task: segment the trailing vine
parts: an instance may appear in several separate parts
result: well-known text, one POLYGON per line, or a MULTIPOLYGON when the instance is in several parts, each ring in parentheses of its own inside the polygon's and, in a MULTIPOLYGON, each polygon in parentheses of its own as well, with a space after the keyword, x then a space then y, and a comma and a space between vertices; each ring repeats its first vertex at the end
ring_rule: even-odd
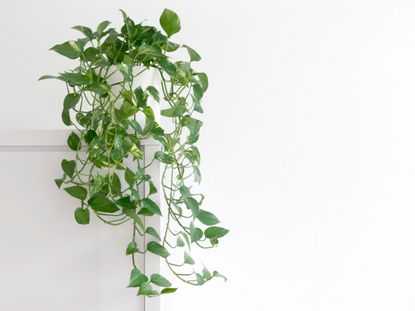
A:
POLYGON ((186 283, 193 285, 201 285, 215 277, 224 277, 215 271, 195 268, 195 262, 191 256, 191 247, 210 248, 216 246, 219 240, 228 233, 227 229, 217 226, 219 220, 214 214, 201 208, 205 196, 196 189, 201 180, 199 151, 196 145, 202 123, 194 114, 203 113, 201 100, 208 87, 208 76, 191 68, 193 63, 201 60, 200 55, 190 47, 172 42, 170 37, 181 30, 179 17, 172 11, 165 8, 159 20, 164 34, 155 27, 135 22, 122 11, 123 25, 120 31, 110 27, 110 22, 103 20, 94 31, 85 26, 73 27, 83 34, 82 38, 56 45, 50 49, 77 62, 75 68, 55 76, 44 76, 39 79, 57 79, 65 83, 67 92, 63 102, 62 122, 74 129, 67 138, 68 147, 74 151, 74 159, 62 159, 63 177, 55 180, 57 186, 79 201, 79 207, 75 209, 74 215, 76 223, 89 225, 91 213, 109 226, 130 225, 132 229, 131 241, 126 241, 126 255, 131 257, 132 268, 128 286, 138 289, 138 294, 151 297, 176 291, 169 279, 159 274, 146 275, 137 264, 136 256, 150 252, 160 256, 175 276, 186 283), (149 164, 144 163, 141 141, 145 139, 154 139, 160 143, 160 149, 149 164), (147 172, 146 168, 154 161, 160 161, 162 165, 161 181, 158 185, 147 172), (155 85, 137 85, 141 76, 152 71, 159 75, 160 83, 155 85), (163 217, 165 224, 159 233, 156 228, 145 226, 144 217, 163 217), (172 60, 171 53, 185 48, 190 61, 172 60), (143 248, 138 247, 138 238, 146 235, 152 239, 143 248), (158 192, 165 203, 159 206, 152 198, 158 192), (161 125, 157 121, 157 111, 152 103, 157 103, 162 117, 161 125))

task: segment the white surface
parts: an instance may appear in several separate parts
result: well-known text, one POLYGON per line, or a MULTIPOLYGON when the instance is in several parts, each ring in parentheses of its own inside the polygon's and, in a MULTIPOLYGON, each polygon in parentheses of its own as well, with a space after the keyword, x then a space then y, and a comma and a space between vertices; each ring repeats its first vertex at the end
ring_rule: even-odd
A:
MULTIPOLYGON (((207 196, 205 207, 213 210, 232 231, 219 248, 202 258, 207 267, 219 269, 230 278, 227 284, 217 281, 202 288, 181 287, 177 294, 165 298, 166 311, 214 310, 355 311, 411 311, 415 309, 415 121, 415 2, 395 0, 237 1, 119 1, 27 1, 18 0, 2 2, 0 13, 3 43, 0 57, 2 100, 0 128, 57 128, 61 126, 60 113, 64 89, 58 82, 34 82, 38 76, 63 70, 70 63, 46 50, 54 44, 72 38, 75 33, 68 28, 77 24, 95 25, 102 19, 121 21, 117 8, 124 8, 137 20, 146 19, 155 24, 163 7, 168 6, 181 15, 183 31, 174 41, 185 42, 200 52, 205 61, 198 66, 209 73, 210 88, 205 99, 205 124, 200 141, 204 177, 203 188, 207 196)), ((21 219, 11 219, 10 223, 20 225, 21 219)))
MULTIPOLYGON (((69 131, 55 130, 0 131, 0 162, 4 164, 0 178, 0 189, 4 190, 1 204, 0 235, 0 246, 2 250, 0 270, 1 279, 0 310, 25 310, 30 302, 30 310, 68 310, 108 311, 120 308, 127 311, 147 310, 159 310, 159 299, 148 300, 135 296, 136 289, 125 289, 132 268, 130 256, 125 256, 125 248, 131 240, 131 222, 119 227, 111 227, 100 222, 91 213, 91 224, 87 226, 80 226, 75 222, 73 215, 77 202, 55 186, 53 179, 59 177, 60 161, 64 158, 72 159, 73 153, 64 145, 69 131)), ((152 256, 136 256, 137 263, 145 274, 158 273, 160 259, 152 256)), ((159 148, 158 144, 151 140, 142 140, 145 165, 149 165, 153 155, 159 148)), ((159 164, 155 162, 146 169, 156 182, 159 177, 159 164)), ((149 217, 144 222, 159 230, 159 218, 149 217)), ((149 241, 137 239, 141 248, 149 241)), ((151 198, 158 203, 159 197, 155 194, 151 198)))
MULTIPOLYGON (((0 130, 0 148, 22 148, 33 147, 34 150, 44 147, 58 147, 62 149, 62 151, 70 149, 67 146, 67 138, 71 131, 72 130, 0 130)), ((140 145, 145 146, 159 146, 160 143, 153 139, 144 139, 140 141, 140 145)))
POLYGON ((0 162, 8 164, 2 166, 2 173, 0 177, 0 188, 2 192, 0 228, 1 265, 0 266, 0 310, 17 311, 25 310, 100 311, 122 310, 131 311, 139 310, 139 300, 135 295, 135 289, 126 289, 131 268, 131 258, 124 255, 125 249, 131 239, 131 226, 124 226, 115 228, 107 226, 99 222, 91 214, 91 224, 87 226, 79 226, 72 217, 78 202, 55 186, 52 180, 59 175, 61 158, 72 156, 72 152, 48 152, 37 151, 33 152, 0 152, 0 162))

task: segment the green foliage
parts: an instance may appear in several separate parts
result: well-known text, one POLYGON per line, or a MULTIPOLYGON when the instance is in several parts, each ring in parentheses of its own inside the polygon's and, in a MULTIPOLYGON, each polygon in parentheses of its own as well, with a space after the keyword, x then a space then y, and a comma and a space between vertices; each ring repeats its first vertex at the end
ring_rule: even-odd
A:
POLYGON ((208 238, 220 238, 226 235, 226 234, 230 231, 226 229, 221 227, 211 227, 205 230, 205 236, 208 238))
POLYGON ((145 208, 146 208, 151 212, 154 214, 160 215, 161 217, 161 212, 159 207, 158 206, 154 201, 149 198, 145 198, 141 201, 145 208))
POLYGON ((162 287, 170 287, 172 284, 165 278, 162 275, 158 274, 152 274, 150 278, 150 282, 151 282, 156 285, 162 287))
POLYGON ((73 197, 74 197, 80 200, 85 200, 87 197, 87 191, 84 187, 80 186, 72 186, 64 189, 65 191, 73 197))
POLYGON ((160 17, 161 32, 155 27, 135 22, 122 11, 124 23, 120 30, 110 27, 110 21, 103 21, 95 29, 85 26, 72 27, 82 37, 53 46, 51 50, 63 56, 76 61, 74 68, 53 76, 49 75, 43 76, 38 80, 57 79, 65 84, 67 92, 63 100, 62 117, 63 124, 74 128, 67 140, 68 147, 73 151, 73 159, 62 159, 61 166, 64 176, 54 180, 57 186, 79 201, 74 216, 77 223, 84 225, 90 223, 90 214, 94 215, 105 223, 114 226, 129 223, 132 227, 132 238, 124 251, 131 259, 133 267, 128 287, 137 288, 137 294, 151 297, 175 292, 176 288, 164 276, 157 274, 146 276, 136 265, 136 256, 149 252, 161 257, 178 279, 193 285, 201 285, 215 277, 224 277, 215 271, 211 273, 205 268, 200 273, 196 272, 196 262, 191 255, 192 247, 212 248, 229 230, 215 226, 220 222, 214 214, 201 208, 204 196, 196 191, 193 185, 201 181, 200 154, 196 144, 203 124, 194 113, 203 113, 202 100, 209 84, 207 75, 192 68, 193 63, 201 60, 201 56, 191 47, 170 41, 170 37, 181 30, 180 20, 175 12, 165 8, 160 17), (161 182, 156 185, 143 163, 144 156, 141 142, 145 139, 154 139, 160 143, 160 150, 154 154, 152 161, 160 161, 162 168, 161 182), (145 86, 139 85, 140 76, 150 72, 157 72, 161 79, 160 83, 145 86), (164 217, 166 225, 159 232, 154 228, 145 226, 144 217, 164 217), (185 60, 176 60, 171 53, 179 48, 187 49, 188 55, 185 60), (148 242, 143 249, 138 249, 137 236, 146 236, 148 242), (157 123, 154 112, 161 110, 162 124, 157 123), (161 205, 151 198, 156 192, 163 199, 161 205), (178 258, 183 258, 183 262, 174 262, 178 258), (193 272, 187 272, 190 264, 193 272), (181 257, 171 255, 178 252, 181 257))
POLYGON ((71 59, 75 59, 79 57, 81 53, 82 52, 80 47, 76 41, 69 41, 62 44, 55 45, 55 46, 50 49, 58 53, 71 59))
POLYGON ((90 220, 90 214, 88 209, 78 208, 77 208, 74 213, 74 215, 75 219, 78 224, 89 224, 90 220))
POLYGON ((183 45, 183 48, 184 46, 187 50, 190 58, 191 63, 193 61, 199 61, 201 60, 201 56, 193 49, 190 47, 186 45, 183 45))
POLYGON ((161 292, 161 294, 166 294, 173 293, 177 291, 177 288, 164 288, 161 292))
POLYGON ((181 27, 180 23, 180 19, 176 13, 168 9, 164 9, 164 10, 160 18, 160 24, 167 35, 169 37, 176 33, 180 31, 181 27))
POLYGON ((76 166, 76 162, 73 160, 67 161, 69 160, 64 159, 61 161, 61 165, 62 169, 64 172, 68 177, 72 177, 74 174, 76 166))
POLYGON ((129 243, 126 250, 126 255, 130 255, 138 252, 138 249, 137 244, 134 240, 133 242, 129 243))
POLYGON ((219 223, 219 219, 213 214, 207 211, 200 209, 198 214, 197 217, 203 224, 210 226, 215 225, 219 223))
POLYGON ((152 241, 147 244, 147 250, 151 252, 160 256, 161 257, 166 258, 170 255, 166 248, 158 243, 154 241, 152 241))
POLYGON ((145 231, 145 233, 146 233, 154 237, 155 238, 160 241, 161 239, 159 235, 156 230, 152 227, 147 227, 145 231))
POLYGON ((143 274, 138 268, 134 268, 131 272, 128 287, 139 287, 144 283, 148 281, 148 277, 143 274))
POLYGON ((71 133, 68 138, 67 141, 67 145, 68 143, 69 148, 75 151, 78 151, 81 147, 81 142, 79 136, 75 133, 71 133))
POLYGON ((114 213, 118 211, 119 210, 115 203, 110 199, 102 194, 97 194, 99 195, 95 195, 88 200, 88 203, 93 210, 97 212, 110 213, 114 213))

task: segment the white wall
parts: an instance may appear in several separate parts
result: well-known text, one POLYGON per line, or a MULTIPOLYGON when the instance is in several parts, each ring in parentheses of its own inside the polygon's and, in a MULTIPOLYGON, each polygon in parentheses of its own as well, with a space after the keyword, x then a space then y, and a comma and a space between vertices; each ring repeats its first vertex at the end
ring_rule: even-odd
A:
POLYGON ((202 259, 209 267, 216 267, 230 278, 226 284, 216 281, 203 288, 189 288, 182 286, 177 294, 166 298, 166 311, 214 310, 267 311, 415 310, 415 131, 415 2, 393 0, 239 1, 120 1, 102 0, 42 1, 16 0, 0 4, 0 23, 2 38, 0 55, 2 107, 0 115, 0 128, 59 128, 63 87, 57 82, 36 83, 37 76, 65 69, 69 64, 47 50, 51 45, 73 37, 70 26, 78 24, 96 25, 102 19, 121 21, 117 8, 124 8, 133 17, 156 23, 163 7, 173 8, 181 15, 183 30, 176 38, 199 50, 205 60, 200 66, 210 74, 210 89, 205 100, 205 126, 200 144, 203 154, 204 189, 207 195, 206 206, 215 211, 232 231, 218 248, 202 259))

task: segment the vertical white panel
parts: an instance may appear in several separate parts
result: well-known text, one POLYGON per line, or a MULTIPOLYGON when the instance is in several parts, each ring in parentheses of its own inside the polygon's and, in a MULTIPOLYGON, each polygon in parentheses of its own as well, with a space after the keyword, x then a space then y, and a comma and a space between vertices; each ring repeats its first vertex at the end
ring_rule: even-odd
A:
POLYGON ((0 293, 0 310, 16 311, 27 310, 94 311, 109 311, 118 310, 135 311, 139 310, 139 300, 132 289, 126 289, 130 270, 130 258, 125 255, 125 248, 129 241, 131 234, 129 225, 114 227, 105 225, 92 216, 91 225, 81 226, 74 221, 73 212, 79 203, 54 185, 53 178, 60 176, 60 159, 71 157, 72 152, 56 151, 48 151, 16 152, 0 152, 1 173, 0 178, 1 199, 0 236, 1 255, 0 260, 0 283, 2 289, 0 293))
MULTIPOLYGON (((91 214, 91 225, 80 226, 75 222, 73 214, 78 202, 56 187, 52 179, 60 177, 61 172, 60 163, 63 158, 71 159, 74 153, 64 148, 65 141, 60 141, 66 136, 60 131, 41 131, 45 135, 27 132, 0 134, 0 213, 0 306, 0 310, 15 311, 27 310, 94 311, 111 311, 115 310, 136 311, 158 311, 158 299, 145 302, 145 298, 136 296, 136 289, 126 289, 131 268, 131 256, 125 256, 125 248, 130 241, 132 227, 129 223, 119 226, 111 226, 104 224, 91 214), (7 139, 11 134, 15 139, 7 139)), ((137 257, 138 265, 148 272, 157 272, 159 268, 158 258, 149 258, 137 257)), ((158 170, 159 164, 155 162, 148 169, 156 185, 159 177, 158 170)), ((146 219, 146 223, 158 229, 156 217, 146 219)), ((154 154, 157 146, 147 146, 145 141, 143 148, 154 154)), ((159 203, 158 195, 154 194, 151 199, 159 203)), ((138 243, 144 246, 144 239, 139 239, 138 243)))

